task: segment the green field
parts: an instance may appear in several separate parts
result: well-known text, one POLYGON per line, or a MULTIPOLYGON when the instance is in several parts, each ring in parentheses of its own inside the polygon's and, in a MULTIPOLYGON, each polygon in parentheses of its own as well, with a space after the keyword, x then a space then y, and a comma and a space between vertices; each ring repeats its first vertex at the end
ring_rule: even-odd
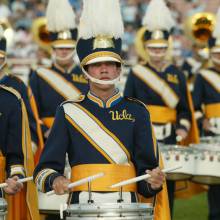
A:
POLYGON ((175 200, 174 211, 174 216, 173 220, 207 220, 208 218, 208 209, 207 198, 206 193, 202 193, 189 199, 177 199, 175 200))

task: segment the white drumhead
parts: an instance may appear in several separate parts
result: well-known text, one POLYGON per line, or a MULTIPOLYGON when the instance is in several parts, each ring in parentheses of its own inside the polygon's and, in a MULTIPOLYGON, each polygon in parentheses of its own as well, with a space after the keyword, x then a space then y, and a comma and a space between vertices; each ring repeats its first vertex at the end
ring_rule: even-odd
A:
POLYGON ((69 196, 69 194, 59 195, 54 194, 49 196, 44 193, 40 192, 38 192, 38 203, 40 212, 45 214, 55 213, 59 213, 61 203, 62 204, 66 204, 69 196))

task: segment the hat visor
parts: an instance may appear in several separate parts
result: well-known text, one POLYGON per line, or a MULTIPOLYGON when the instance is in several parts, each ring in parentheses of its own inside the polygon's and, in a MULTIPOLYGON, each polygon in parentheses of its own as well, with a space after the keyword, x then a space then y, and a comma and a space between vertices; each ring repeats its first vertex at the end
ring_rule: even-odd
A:
POLYGON ((168 47, 168 43, 148 43, 145 45, 149 48, 167 48, 168 47))
POLYGON ((57 40, 53 42, 52 45, 53 48, 75 48, 76 46, 76 42, 73 40, 57 40))
POLYGON ((88 61, 88 62, 84 64, 86 65, 102 62, 116 62, 121 63, 121 60, 116 59, 118 58, 107 56, 103 56, 101 57, 97 57, 88 61))
POLYGON ((75 45, 71 44, 73 45, 69 44, 55 44, 57 45, 53 45, 53 48, 57 49, 61 48, 60 49, 65 48, 69 49, 67 48, 71 49, 74 49, 75 47, 75 45))

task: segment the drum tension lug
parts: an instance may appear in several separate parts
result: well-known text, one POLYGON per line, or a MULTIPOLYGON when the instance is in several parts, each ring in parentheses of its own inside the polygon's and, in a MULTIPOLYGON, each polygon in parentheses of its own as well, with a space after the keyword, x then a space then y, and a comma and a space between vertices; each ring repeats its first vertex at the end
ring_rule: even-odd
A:
POLYGON ((88 202, 89 204, 94 203, 94 200, 92 200, 92 196, 91 185, 91 181, 89 181, 88 184, 88 189, 89 197, 88 202))
POLYGON ((122 185, 119 190, 119 199, 117 201, 118 203, 122 203, 124 200, 123 201, 122 190, 122 185))

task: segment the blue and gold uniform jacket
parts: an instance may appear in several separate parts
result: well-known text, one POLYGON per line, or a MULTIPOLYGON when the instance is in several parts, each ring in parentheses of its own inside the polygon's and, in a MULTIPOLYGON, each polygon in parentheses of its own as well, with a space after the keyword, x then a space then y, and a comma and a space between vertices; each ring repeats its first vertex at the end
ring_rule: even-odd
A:
POLYGON ((125 88, 124 95, 136 98, 145 103, 149 111, 150 111, 151 119, 154 125, 157 139, 163 141, 170 143, 170 141, 175 140, 175 135, 174 128, 182 128, 188 131, 190 126, 191 115, 187 98, 187 92, 186 81, 184 76, 175 66, 170 64, 165 66, 162 70, 157 70, 157 68, 147 63, 148 64, 143 65, 139 64, 133 67, 128 77, 125 88), (171 132, 169 127, 167 127, 168 123, 172 125, 171 132), (163 125, 167 125, 164 128, 163 125), (159 129, 157 132, 157 127, 159 129))
POLYGON ((29 123, 31 134, 31 138, 33 142, 37 145, 39 141, 38 139, 37 130, 37 123, 32 110, 30 102, 30 98, 28 93, 28 89, 26 85, 23 82, 23 81, 18 78, 17 77, 10 74, 6 74, 0 81, 0 84, 10 87, 11 87, 17 91, 18 91, 22 98, 25 104, 28 116, 29 123))
MULTIPOLYGON (((22 112, 20 100, 13 94, 9 91, 5 89, 5 87, 0 86, 0 151, 5 159, 5 163, 6 167, 5 168, 7 172, 7 176, 19 175, 24 176, 24 172, 23 161, 24 159, 22 149, 22 112)), ((6 172, 0 167, 1 175, 6 172)), ((1 160, 2 159, 0 155, 1 160)))
POLYGON ((195 116, 199 123, 203 121, 201 120, 204 118, 210 119, 209 120, 212 126, 212 130, 211 133, 220 134, 220 121, 219 123, 220 115, 220 72, 215 69, 214 67, 211 67, 207 69, 202 69, 198 74, 195 81, 195 88, 193 94, 193 98, 195 109, 195 116))
POLYGON ((30 85, 36 100, 38 110, 40 119, 42 120, 44 125, 43 128, 44 134, 47 129, 51 127, 53 122, 57 107, 64 101, 70 99, 76 99, 80 94, 88 91, 88 87, 87 80, 85 79, 79 66, 73 65, 67 72, 59 66, 55 64, 51 65, 53 66, 47 68, 45 67, 39 67, 36 71, 31 73, 30 80, 30 85))
POLYGON ((202 69, 203 63, 196 60, 192 57, 188 57, 183 63, 181 70, 184 74, 187 79, 189 80, 193 78, 198 72, 201 67, 202 69))
MULTIPOLYGON (((65 159, 66 153, 68 153, 69 163, 72 168, 85 164, 99 164, 100 166, 104 164, 133 164, 135 168, 137 176, 145 174, 146 169, 152 169, 158 166, 158 162, 155 157, 154 148, 154 138, 152 132, 149 114, 144 105, 139 102, 124 98, 118 93, 113 96, 105 103, 89 92, 80 102, 67 102, 58 107, 54 124, 46 144, 39 163, 35 170, 34 175, 35 181, 41 191, 50 191, 54 179, 58 176, 63 175, 65 164, 65 159)), ((144 181, 138 182, 138 192, 145 196, 153 196, 156 192, 144 181)), ((119 168, 116 173, 123 175, 119 168)), ((76 174, 73 172, 73 176, 76 174)))

